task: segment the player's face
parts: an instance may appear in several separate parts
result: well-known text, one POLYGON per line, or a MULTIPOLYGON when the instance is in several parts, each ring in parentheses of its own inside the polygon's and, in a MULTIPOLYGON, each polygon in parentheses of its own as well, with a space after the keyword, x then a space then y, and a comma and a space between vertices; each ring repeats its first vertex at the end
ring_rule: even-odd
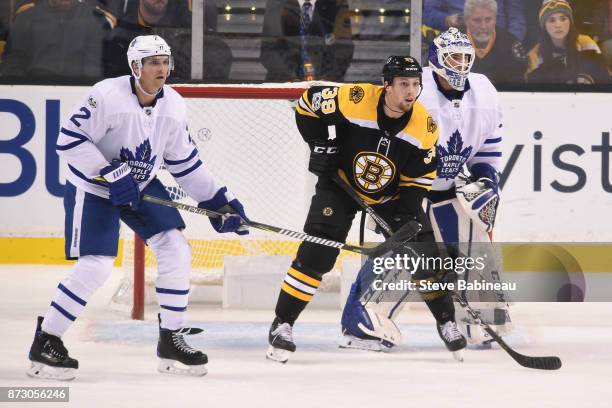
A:
POLYGON ((481 43, 489 41, 495 29, 496 23, 496 15, 491 10, 480 7, 475 7, 472 13, 465 21, 466 26, 475 41, 481 43))
POLYGON ((71 9, 76 3, 76 0, 50 0, 49 5, 54 9, 60 11, 67 11, 71 9))
POLYGON ((144 58, 141 72, 140 83, 147 92, 155 92, 161 88, 165 83, 170 71, 170 58, 167 56, 162 55, 158 56, 155 56, 144 58))
POLYGON ((386 87, 386 102, 389 107, 394 110, 399 110, 407 113, 412 107, 419 95, 421 90, 421 83, 419 78, 405 77, 395 77, 391 86, 386 87))
POLYGON ((461 73, 465 73, 469 72, 468 68, 470 67, 470 63, 471 55, 462 53, 454 53, 448 54, 445 58, 445 64, 456 72, 461 73))
POLYGON ((552 41, 553 40, 562 41, 568 35, 570 28, 570 19, 563 13, 558 12, 552 14, 546 19, 545 24, 545 28, 552 41))
POLYGON ((168 0, 143 0, 143 5, 146 10, 150 13, 155 14, 165 14, 167 8, 168 2, 168 0))

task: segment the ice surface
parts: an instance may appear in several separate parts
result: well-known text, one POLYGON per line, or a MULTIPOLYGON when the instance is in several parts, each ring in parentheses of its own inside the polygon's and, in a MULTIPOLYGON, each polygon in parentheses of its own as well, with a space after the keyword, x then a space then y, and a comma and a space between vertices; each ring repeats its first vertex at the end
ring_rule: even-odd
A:
MULTIPOLYGON (((559 355, 564 363, 560 371, 548 372, 522 368, 498 348, 485 351, 466 350, 464 363, 455 362, 438 339, 431 317, 421 307, 400 316, 404 342, 389 354, 338 349, 340 310, 306 310, 296 325, 294 335, 298 349, 286 365, 266 361, 267 331, 274 311, 231 311, 208 307, 191 307, 188 314, 190 325, 204 328, 205 334, 187 337, 190 343, 204 349, 209 356, 208 375, 199 379, 157 374, 155 350, 157 338, 156 308, 148 308, 145 322, 134 322, 106 307, 122 273, 116 271, 110 281, 91 299, 85 312, 68 332, 64 340, 72 356, 80 360, 77 380, 67 383, 29 379, 25 375, 28 351, 33 336, 36 314, 44 314, 57 284, 68 268, 35 266, 0 266, 0 386, 70 386, 70 403, 49 406, 102 407, 326 407, 549 407, 612 407, 612 303, 571 304, 516 304, 511 312, 518 329, 507 341, 520 352, 529 355, 559 355)), ((21 402, 17 407, 40 406, 21 402)))

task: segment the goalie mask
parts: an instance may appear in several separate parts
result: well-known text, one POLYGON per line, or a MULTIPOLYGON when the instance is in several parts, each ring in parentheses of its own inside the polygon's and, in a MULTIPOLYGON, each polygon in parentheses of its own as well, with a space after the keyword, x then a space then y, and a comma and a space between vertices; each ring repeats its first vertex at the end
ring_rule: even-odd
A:
POLYGON ((163 55, 167 55, 169 58, 169 73, 174 69, 174 61, 171 53, 171 49, 165 40, 159 36, 154 35, 137 36, 132 40, 128 48, 127 54, 127 58, 132 74, 136 79, 140 79, 140 71, 143 65, 143 59, 149 57, 163 55), (137 75, 133 66, 134 62, 139 71, 137 75))
POLYGON ((475 51, 468 37, 455 28, 450 28, 435 38, 429 50, 429 63, 434 72, 435 72, 446 80, 452 88, 459 91, 463 91, 465 87, 465 83, 474 61, 475 55, 475 51))

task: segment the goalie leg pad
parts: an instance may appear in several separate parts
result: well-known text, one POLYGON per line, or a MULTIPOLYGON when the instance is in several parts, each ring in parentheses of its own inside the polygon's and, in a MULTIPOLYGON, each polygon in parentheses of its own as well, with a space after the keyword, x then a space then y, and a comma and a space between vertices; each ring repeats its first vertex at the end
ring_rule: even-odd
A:
POLYGON ((382 279, 373 273, 373 260, 368 260, 361 268, 356 280, 352 285, 344 308, 341 322, 343 333, 348 336, 340 346, 372 350, 380 350, 382 346, 388 348, 401 342, 401 333, 391 318, 395 314, 403 307, 402 299, 393 299, 390 294, 380 290, 374 290, 371 284, 375 279, 382 279), (379 343, 378 347, 373 343, 379 343), (359 339, 364 341, 355 341, 359 339))

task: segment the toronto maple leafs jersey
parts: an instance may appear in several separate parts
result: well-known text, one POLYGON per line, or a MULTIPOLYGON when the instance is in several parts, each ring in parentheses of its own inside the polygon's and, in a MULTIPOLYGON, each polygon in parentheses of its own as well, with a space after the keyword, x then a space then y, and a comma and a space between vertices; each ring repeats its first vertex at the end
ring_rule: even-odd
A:
POLYGON ((399 199, 400 206, 410 213, 417 211, 410 208, 427 194, 435 177, 435 146, 438 135, 437 127, 428 111, 417 101, 410 112, 397 119, 392 120, 384 115, 383 104, 384 96, 383 87, 369 84, 346 84, 341 86, 314 86, 306 90, 296 106, 296 123, 304 140, 309 143, 328 140, 330 127, 335 130, 336 142, 339 147, 339 174, 365 202, 374 205, 399 199))
POLYGON ((447 190, 454 187, 454 180, 458 175, 461 169, 465 165, 469 168, 476 163, 485 162, 491 165, 499 172, 501 164, 502 120, 502 113, 499 98, 496 90, 490 81, 482 74, 470 73, 462 96, 457 92, 450 92, 447 96, 439 90, 434 73, 429 67, 425 67, 423 74, 423 91, 419 100, 431 114, 438 125, 439 131, 439 138, 436 147, 436 153, 438 157, 437 176, 433 184, 433 191, 447 190), (456 97, 461 99, 453 99, 452 94, 456 97))
POLYGON ((67 180, 84 191, 103 197, 109 197, 108 184, 100 176, 100 171, 114 160, 128 163, 133 177, 138 183, 141 191, 149 184, 163 164, 188 194, 198 202, 210 199, 220 187, 200 159, 198 151, 189 134, 186 121, 186 108, 183 98, 172 88, 165 86, 158 94, 152 106, 142 108, 137 99, 134 80, 130 75, 101 81, 94 85, 90 92, 62 124, 58 138, 56 149, 58 153, 68 163, 67 180))

